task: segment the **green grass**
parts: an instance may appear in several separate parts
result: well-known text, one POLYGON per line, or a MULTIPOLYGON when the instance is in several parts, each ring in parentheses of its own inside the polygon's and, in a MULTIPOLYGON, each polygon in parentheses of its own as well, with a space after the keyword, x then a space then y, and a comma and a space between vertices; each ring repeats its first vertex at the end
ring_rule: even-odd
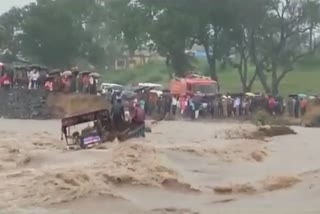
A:
MULTIPOLYGON (((294 71, 290 72, 282 81, 280 87, 280 92, 282 95, 286 95, 294 93, 320 94, 320 58, 316 57, 308 58, 297 65, 294 71)), ((149 82, 160 83, 168 86, 170 81, 169 77, 170 71, 165 65, 164 61, 153 61, 143 66, 139 66, 133 69, 105 72, 103 76, 103 81, 108 82, 113 82, 121 84, 130 84, 142 82, 149 82)), ((238 92, 242 90, 238 72, 236 70, 229 68, 219 70, 219 77, 222 90, 230 92, 238 92)), ((198 62, 193 63, 195 67, 204 74, 208 74, 208 67, 206 62, 198 62)), ((257 79, 254 84, 252 91, 255 92, 263 92, 263 88, 261 85, 259 80, 257 79)), ((272 78, 269 75, 268 78, 272 78)))
POLYGON ((160 83, 166 85, 168 84, 170 71, 167 68, 163 62, 157 61, 159 62, 149 62, 148 64, 131 69, 113 71, 109 71, 104 74, 103 76, 103 80, 107 82, 111 82, 121 84, 131 84, 143 82, 147 82, 160 83))

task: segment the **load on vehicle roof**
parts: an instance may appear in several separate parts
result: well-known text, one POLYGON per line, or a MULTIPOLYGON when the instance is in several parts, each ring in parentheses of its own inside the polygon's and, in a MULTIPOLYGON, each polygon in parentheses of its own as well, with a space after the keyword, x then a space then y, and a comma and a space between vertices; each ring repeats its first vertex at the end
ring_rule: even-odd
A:
POLYGON ((89 122, 97 120, 100 118, 106 117, 109 116, 109 112, 110 113, 108 109, 102 109, 94 111, 77 114, 76 114, 64 117, 61 121, 62 126, 62 130, 63 129, 67 127, 74 126, 80 124, 89 122))

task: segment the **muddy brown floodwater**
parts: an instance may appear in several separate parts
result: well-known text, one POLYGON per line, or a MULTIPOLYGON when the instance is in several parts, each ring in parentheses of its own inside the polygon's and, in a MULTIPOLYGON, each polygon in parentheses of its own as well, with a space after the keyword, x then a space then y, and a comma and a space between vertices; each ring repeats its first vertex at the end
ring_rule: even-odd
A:
POLYGON ((319 200, 320 196, 320 133, 318 129, 309 129, 298 127, 292 127, 299 134, 277 137, 265 140, 243 139, 234 136, 230 137, 230 133, 249 132, 254 131, 255 127, 249 124, 228 122, 210 123, 171 121, 163 122, 152 127, 153 131, 146 139, 137 139, 122 143, 106 144, 100 148, 84 151, 67 151, 64 143, 60 141, 59 121, 29 121, 0 119, 0 213, 29 214, 68 214, 75 213, 79 214, 130 213, 160 214, 164 213, 183 214, 199 213, 203 214, 222 213, 271 213, 275 214, 316 213, 320 210, 319 200))

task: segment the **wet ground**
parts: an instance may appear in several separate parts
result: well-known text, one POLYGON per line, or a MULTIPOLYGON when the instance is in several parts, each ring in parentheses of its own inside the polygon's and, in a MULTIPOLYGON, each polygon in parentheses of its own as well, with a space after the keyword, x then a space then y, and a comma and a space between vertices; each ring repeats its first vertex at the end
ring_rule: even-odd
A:
POLYGON ((320 210, 319 198, 320 194, 320 145, 318 141, 320 133, 317 129, 309 129, 298 127, 293 127, 298 134, 272 138, 264 141, 243 139, 241 133, 248 133, 257 129, 251 124, 233 122, 206 123, 173 121, 162 122, 152 127, 153 131, 146 139, 137 139, 122 143, 107 144, 99 149, 83 151, 67 151, 64 144, 60 139, 60 125, 58 121, 42 121, 0 120, 0 177, 1 181, 0 188, 0 213, 75 213, 79 214, 94 213, 202 213, 277 213, 315 213, 320 210))

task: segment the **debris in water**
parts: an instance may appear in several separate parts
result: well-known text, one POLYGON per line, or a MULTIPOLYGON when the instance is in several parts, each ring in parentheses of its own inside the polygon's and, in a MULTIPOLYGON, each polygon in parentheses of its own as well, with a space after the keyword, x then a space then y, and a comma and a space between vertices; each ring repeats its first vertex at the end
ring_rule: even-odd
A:
POLYGON ((263 186, 264 189, 268 191, 275 191, 277 190, 289 188, 295 185, 300 182, 301 182, 301 179, 291 176, 281 176, 279 177, 269 177, 265 180, 262 182, 263 186))
POLYGON ((234 193, 245 194, 253 194, 257 192, 256 188, 252 185, 249 183, 245 183, 247 184, 241 184, 226 186, 220 186, 214 187, 214 191, 218 194, 230 194, 234 193))
POLYGON ((162 208, 160 209, 154 209, 153 208, 152 213, 171 214, 199 214, 199 212, 195 212, 189 209, 185 209, 173 208, 162 208))
POLYGON ((258 133, 259 132, 265 136, 268 137, 280 136, 285 135, 293 135, 297 134, 294 130, 287 126, 270 126, 268 127, 262 127, 258 129, 258 133))
POLYGON ((194 188, 189 184, 179 182, 177 179, 165 179, 162 183, 163 187, 172 191, 190 192, 200 192, 200 190, 194 188))
POLYGON ((211 202, 214 204, 227 203, 232 202, 236 200, 235 198, 231 198, 229 199, 219 200, 211 202))
POLYGON ((251 153, 251 157, 256 161, 259 162, 263 162, 265 158, 267 155, 267 153, 263 151, 255 151, 251 153))

